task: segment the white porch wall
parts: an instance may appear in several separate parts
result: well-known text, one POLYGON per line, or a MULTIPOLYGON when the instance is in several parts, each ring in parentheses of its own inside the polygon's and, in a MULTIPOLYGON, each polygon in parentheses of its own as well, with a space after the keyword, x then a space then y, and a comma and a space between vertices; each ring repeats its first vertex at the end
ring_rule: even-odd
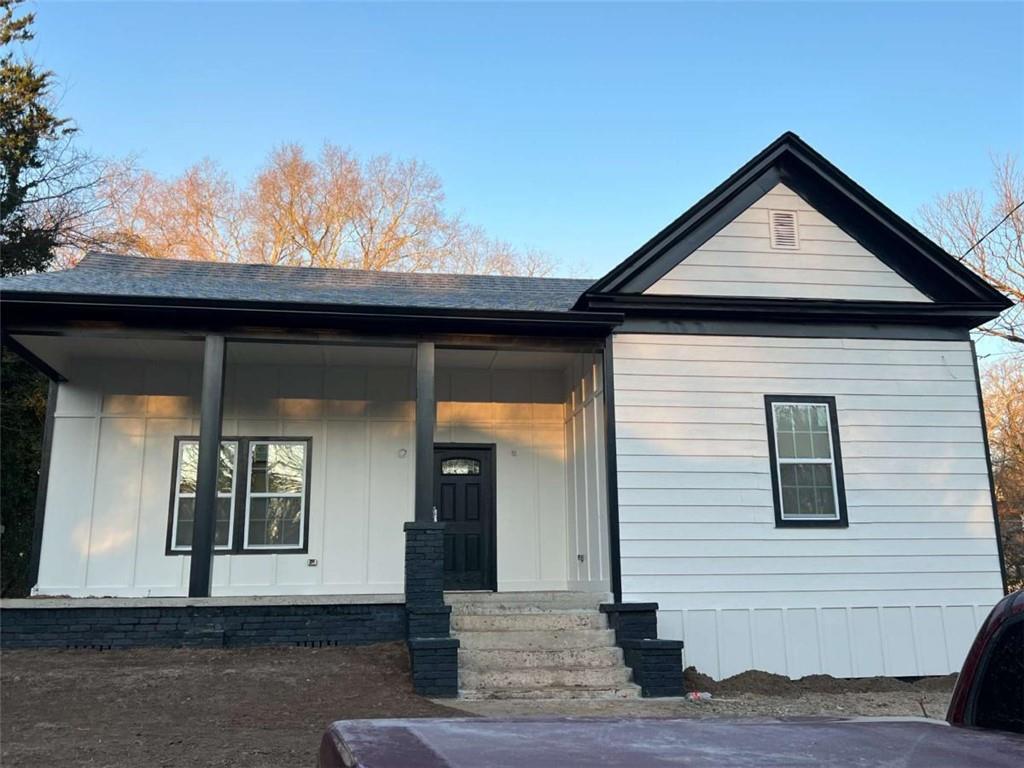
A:
MULTIPOLYGON (((352 366, 228 365, 223 435, 312 436, 309 554, 215 556, 213 595, 346 594, 387 594, 403 592, 404 545, 403 522, 413 518, 414 449, 413 370, 352 366)), ((199 365, 103 359, 74 361, 69 378, 59 389, 37 594, 83 596, 177 596, 187 594, 189 557, 165 554, 174 436, 198 434, 199 365)), ((559 371, 438 371, 438 440, 497 444, 498 566, 499 589, 565 589, 567 578, 563 377, 559 371)))
POLYGON ((568 559, 569 565, 569 585, 572 590, 604 592, 611 592, 609 554, 607 492, 603 379, 601 355, 580 354, 568 375, 568 398, 566 404, 565 439, 569 460, 566 465, 569 521, 568 559))
POLYGON ((754 668, 796 677, 819 672, 843 677, 934 675, 958 671, 980 622, 1002 594, 980 414, 970 344, 963 342, 643 335, 614 336, 618 475, 624 600, 659 602, 659 636, 685 640, 685 662, 718 679, 754 668), (849 520, 849 528, 775 528, 764 404, 764 394, 834 395, 836 399, 849 520))

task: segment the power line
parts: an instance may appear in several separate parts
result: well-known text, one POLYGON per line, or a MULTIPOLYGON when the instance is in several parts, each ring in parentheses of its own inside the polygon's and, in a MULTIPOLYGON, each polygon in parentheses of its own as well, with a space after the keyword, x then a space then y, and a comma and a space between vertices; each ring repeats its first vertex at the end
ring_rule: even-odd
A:
POLYGON ((1000 226, 1006 221, 1018 210, 1024 205, 1024 199, 1012 209, 995 225, 967 250, 962 254, 960 258, 963 259, 976 249, 979 245, 1000 226))

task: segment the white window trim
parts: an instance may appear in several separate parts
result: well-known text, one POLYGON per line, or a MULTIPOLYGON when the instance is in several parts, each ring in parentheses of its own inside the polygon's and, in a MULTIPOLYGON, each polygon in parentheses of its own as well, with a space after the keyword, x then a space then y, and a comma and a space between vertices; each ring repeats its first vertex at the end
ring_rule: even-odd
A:
POLYGON ((833 438, 833 428, 830 409, 826 403, 810 401, 789 400, 772 402, 773 439, 775 443, 776 468, 778 479, 778 501, 780 517, 784 520, 837 521, 841 518, 835 457, 836 453, 833 438), (808 458, 783 458, 779 449, 778 439, 779 431, 778 406, 789 405, 823 407, 826 415, 826 429, 829 439, 830 459, 808 458), (830 516, 822 515, 795 515, 786 513, 783 495, 782 473, 781 468, 785 464, 829 464, 831 472, 834 514, 830 516))
MULTIPOLYGON (((176 458, 176 472, 174 480, 174 502, 171 541, 171 551, 178 552, 191 552, 191 545, 177 545, 177 538, 179 515, 179 501, 183 498, 195 498, 195 493, 181 493, 182 452, 187 444, 193 444, 198 445, 198 439, 194 440, 183 439, 178 441, 178 454, 176 458)), ((224 545, 215 545, 215 550, 228 551, 233 548, 236 495, 238 474, 239 444, 237 440, 222 440, 221 445, 232 444, 235 448, 235 460, 232 475, 231 493, 225 493, 218 490, 217 499, 230 498, 231 502, 228 533, 228 543, 224 545)))
POLYGON ((249 441, 248 450, 246 480, 246 494, 243 539, 243 549, 252 551, 269 550, 302 550, 305 545, 305 527, 306 497, 309 491, 307 484, 308 443, 304 440, 283 439, 255 440, 249 441), (304 489, 299 493, 263 492, 251 492, 251 479, 254 449, 257 445, 275 445, 278 444, 303 445, 302 481, 304 489), (297 544, 276 544, 254 545, 249 543, 250 515, 251 498, 300 498, 299 540, 297 544))

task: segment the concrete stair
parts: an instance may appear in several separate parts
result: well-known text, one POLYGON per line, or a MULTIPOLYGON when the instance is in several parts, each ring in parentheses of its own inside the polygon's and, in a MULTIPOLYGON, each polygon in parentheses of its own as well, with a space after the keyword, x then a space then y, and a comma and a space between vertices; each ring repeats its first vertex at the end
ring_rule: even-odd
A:
POLYGON ((632 681, 630 670, 624 665, 622 652, 615 644, 615 636, 597 607, 611 598, 602 594, 563 592, 536 592, 532 593, 446 593, 445 600, 452 608, 452 635, 460 640, 459 659, 460 697, 467 699, 516 699, 520 700, 611 699, 639 698, 640 690, 632 681))

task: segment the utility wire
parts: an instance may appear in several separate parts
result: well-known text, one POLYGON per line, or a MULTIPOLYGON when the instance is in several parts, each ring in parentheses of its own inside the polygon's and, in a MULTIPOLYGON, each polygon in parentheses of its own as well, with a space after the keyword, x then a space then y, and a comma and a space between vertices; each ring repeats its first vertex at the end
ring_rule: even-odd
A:
POLYGON ((967 250, 962 254, 960 258, 963 259, 976 249, 990 235, 1000 226, 1006 221, 1018 210, 1024 205, 1024 199, 1012 209, 995 225, 967 250))

